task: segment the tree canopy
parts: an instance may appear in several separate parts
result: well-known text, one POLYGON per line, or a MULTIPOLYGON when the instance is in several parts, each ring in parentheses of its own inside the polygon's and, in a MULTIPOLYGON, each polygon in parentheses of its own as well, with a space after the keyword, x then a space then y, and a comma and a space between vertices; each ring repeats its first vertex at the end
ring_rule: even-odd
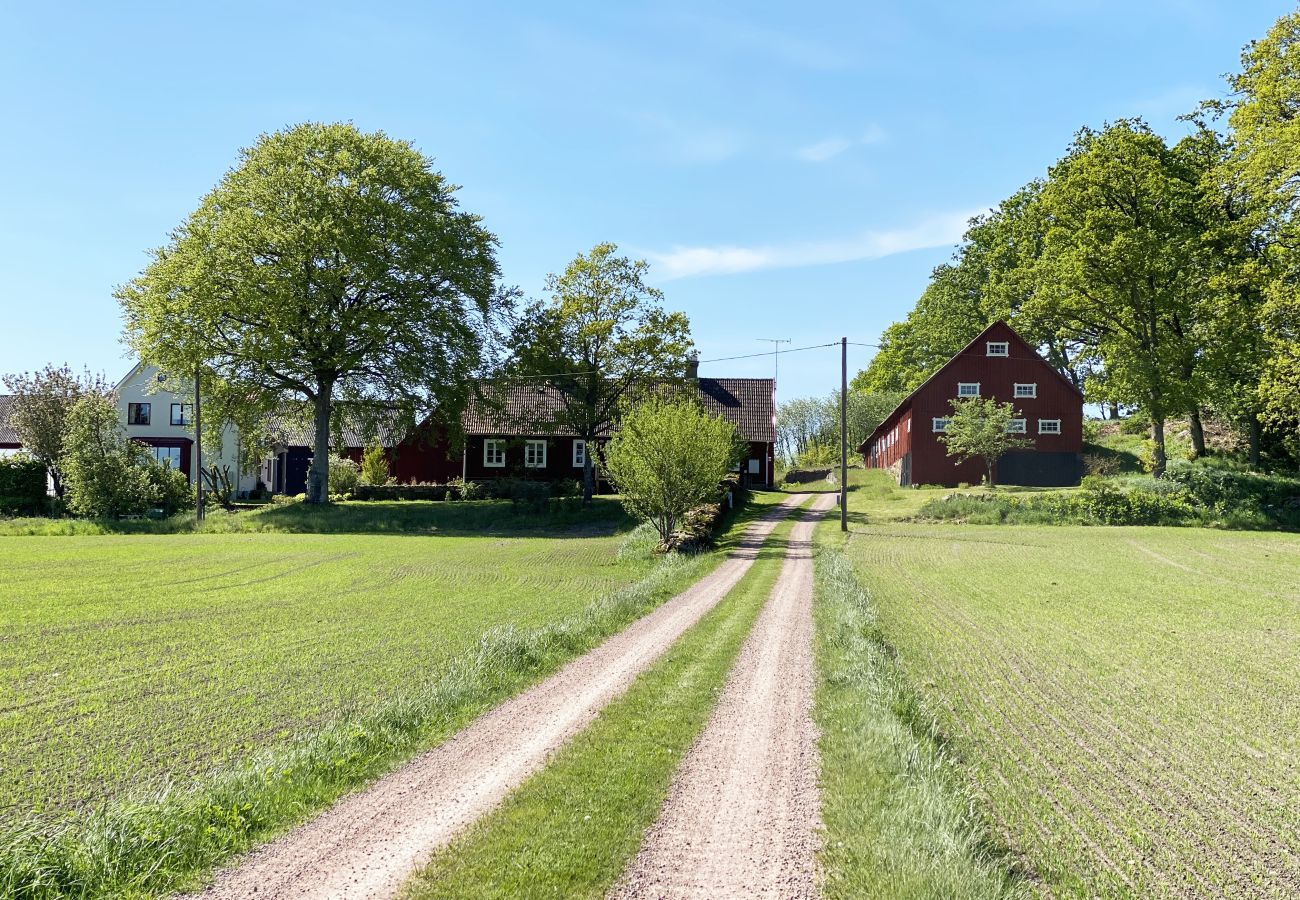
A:
POLYGON ((456 407, 464 400, 470 375, 478 368, 497 313, 509 297, 498 289, 497 242, 476 217, 457 208, 455 189, 412 144, 343 124, 305 124, 261 137, 158 250, 140 276, 116 290, 125 318, 125 338, 142 360, 191 379, 197 368, 212 382, 212 413, 241 418, 250 423, 287 404, 307 404, 314 422, 315 450, 308 482, 308 501, 327 502, 331 418, 340 400, 356 408, 379 404, 399 408, 409 424, 419 411, 456 407))
POLYGON ((1012 430, 1012 424, 1016 417, 1014 406, 1011 402, 1002 403, 991 398, 970 397, 951 401, 952 411, 947 421, 946 429, 938 437, 958 464, 970 459, 979 459, 985 464, 987 482, 990 487, 995 486, 996 463, 1006 452, 1032 446, 1032 442, 1012 430))
POLYGON ((77 377, 66 364, 61 366, 48 365, 39 372, 4 375, 4 383, 13 396, 9 416, 9 424, 16 432, 26 452, 49 471, 56 496, 64 497, 63 458, 71 410, 79 400, 88 395, 105 396, 110 389, 102 376, 93 375, 88 371, 77 377))

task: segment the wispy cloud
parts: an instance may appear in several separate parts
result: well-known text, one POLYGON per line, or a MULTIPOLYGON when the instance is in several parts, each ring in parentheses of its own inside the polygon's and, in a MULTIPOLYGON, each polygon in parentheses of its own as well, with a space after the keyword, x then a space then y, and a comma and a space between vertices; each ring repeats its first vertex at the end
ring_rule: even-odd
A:
POLYGON ((887 139, 887 133, 879 125, 871 124, 855 140, 839 136, 829 138, 798 148, 795 154, 801 160, 812 163, 820 163, 835 158, 856 145, 869 145, 881 143, 887 139))
POLYGON ((821 265, 874 259, 914 250, 955 245, 966 230, 968 220, 983 210, 972 210, 933 215, 910 226, 884 230, 868 230, 850 237, 830 240, 749 247, 726 245, 689 247, 680 246, 666 252, 653 252, 646 254, 655 267, 654 273, 661 280, 742 273, 765 269, 821 265))

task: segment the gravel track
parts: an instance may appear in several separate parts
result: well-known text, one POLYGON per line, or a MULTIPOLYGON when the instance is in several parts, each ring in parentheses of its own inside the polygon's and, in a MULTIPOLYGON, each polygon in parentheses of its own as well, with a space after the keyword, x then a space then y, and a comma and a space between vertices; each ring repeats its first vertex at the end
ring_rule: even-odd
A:
POLYGON ((834 496, 822 496, 794 528, 778 583, 738 657, 712 718, 679 770, 657 823, 649 830, 640 851, 610 895, 616 898, 634 898, 815 897, 817 893, 815 862, 820 826, 817 784, 818 761, 812 711, 814 686, 811 537, 817 518, 834 504, 834 496))
POLYGON ((750 525, 736 550, 703 579, 552 676, 481 717, 445 743, 362 791, 344 798, 330 810, 223 870, 200 896, 206 900, 244 900, 248 897, 335 900, 392 897, 409 875, 458 832, 489 811, 546 762, 548 756, 592 721, 602 707, 628 689, 632 681, 731 590, 752 564, 761 545, 780 520, 808 496, 794 495, 750 525))

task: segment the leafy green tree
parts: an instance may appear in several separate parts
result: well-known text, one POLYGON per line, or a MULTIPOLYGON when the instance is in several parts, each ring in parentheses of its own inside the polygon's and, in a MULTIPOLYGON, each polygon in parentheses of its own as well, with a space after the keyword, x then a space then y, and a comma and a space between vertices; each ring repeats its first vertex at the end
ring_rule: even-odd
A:
POLYGON ((88 370, 81 376, 76 376, 66 364, 61 366, 47 365, 43 370, 32 373, 11 374, 4 376, 4 383, 13 396, 9 420, 25 450, 32 458, 45 465, 50 474, 56 495, 62 498, 65 491, 62 464, 70 411, 79 400, 90 394, 105 396, 110 389, 102 376, 92 375, 88 370))
POLYGON ((1201 236, 1197 214, 1199 175, 1142 122, 1122 120, 1101 131, 1081 129, 1067 156, 1051 168, 1041 201, 1050 224, 1037 268, 1034 312, 1088 338, 1105 368, 1104 396, 1092 391, 1093 400, 1140 403, 1150 418, 1154 474, 1162 475, 1167 461, 1163 427, 1169 414, 1196 408, 1200 398, 1194 367, 1196 348, 1194 326, 1200 288, 1201 236))
POLYGON ((463 400, 469 375, 479 367, 497 309, 509 298, 497 289, 496 241, 475 216, 458 210, 453 188, 411 144, 344 124, 310 124, 262 136, 162 247, 140 276, 115 292, 124 309, 126 339, 142 360, 191 378, 197 367, 222 384, 227 408, 241 407, 252 420, 288 403, 307 403, 312 411, 316 448, 308 480, 308 502, 327 503, 331 419, 336 402, 396 404, 412 423, 417 409, 453 408, 463 400))
MULTIPOLYGON (((535 410, 520 427, 568 430, 591 446, 607 433, 630 398, 651 384, 681 378, 693 349, 688 318, 682 313, 662 309, 662 292, 645 284, 648 263, 619 256, 615 244, 603 243, 574 259, 561 274, 548 276, 548 299, 527 306, 508 340, 512 355, 508 373, 547 383, 559 394, 560 404, 553 410, 535 410)), ((583 469, 583 503, 590 503, 595 485, 593 454, 587 453, 583 469)), ((504 380, 488 384, 484 399, 491 403, 510 382, 504 380)))
POLYGON ((1012 421, 1017 418, 1013 403, 1001 403, 992 398, 973 398, 951 400, 952 410, 946 430, 938 436, 948 452, 959 463, 972 459, 982 459, 987 469, 987 482, 991 489, 995 485, 996 462, 1008 451, 1032 447, 1032 441, 1011 432, 1012 421))
POLYGON ((64 451, 60 466, 66 484, 68 505, 72 512, 85 517, 108 517, 143 514, 156 500, 158 476, 151 472, 151 465, 158 467, 147 455, 143 447, 127 437, 115 404, 105 395, 90 393, 74 403, 68 414, 64 451))
POLYGON ((389 477, 389 465, 386 451, 380 442, 376 440, 364 449, 360 469, 360 482, 369 485, 382 485, 386 483, 389 477))
POLYGON ((685 515, 693 508, 717 498, 722 481, 747 451, 731 423, 709 414, 695 400, 652 395, 631 408, 621 419, 620 427, 606 447, 605 465, 629 512, 652 523, 665 547, 685 515))

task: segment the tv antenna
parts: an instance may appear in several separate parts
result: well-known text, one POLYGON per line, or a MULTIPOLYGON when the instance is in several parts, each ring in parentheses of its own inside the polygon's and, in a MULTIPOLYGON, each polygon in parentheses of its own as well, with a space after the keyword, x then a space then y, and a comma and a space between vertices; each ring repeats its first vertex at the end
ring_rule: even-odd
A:
POLYGON ((792 343, 791 339, 755 339, 761 342, 768 342, 773 343, 774 369, 774 383, 779 375, 779 353, 780 355, 779 345, 783 343, 792 343))

